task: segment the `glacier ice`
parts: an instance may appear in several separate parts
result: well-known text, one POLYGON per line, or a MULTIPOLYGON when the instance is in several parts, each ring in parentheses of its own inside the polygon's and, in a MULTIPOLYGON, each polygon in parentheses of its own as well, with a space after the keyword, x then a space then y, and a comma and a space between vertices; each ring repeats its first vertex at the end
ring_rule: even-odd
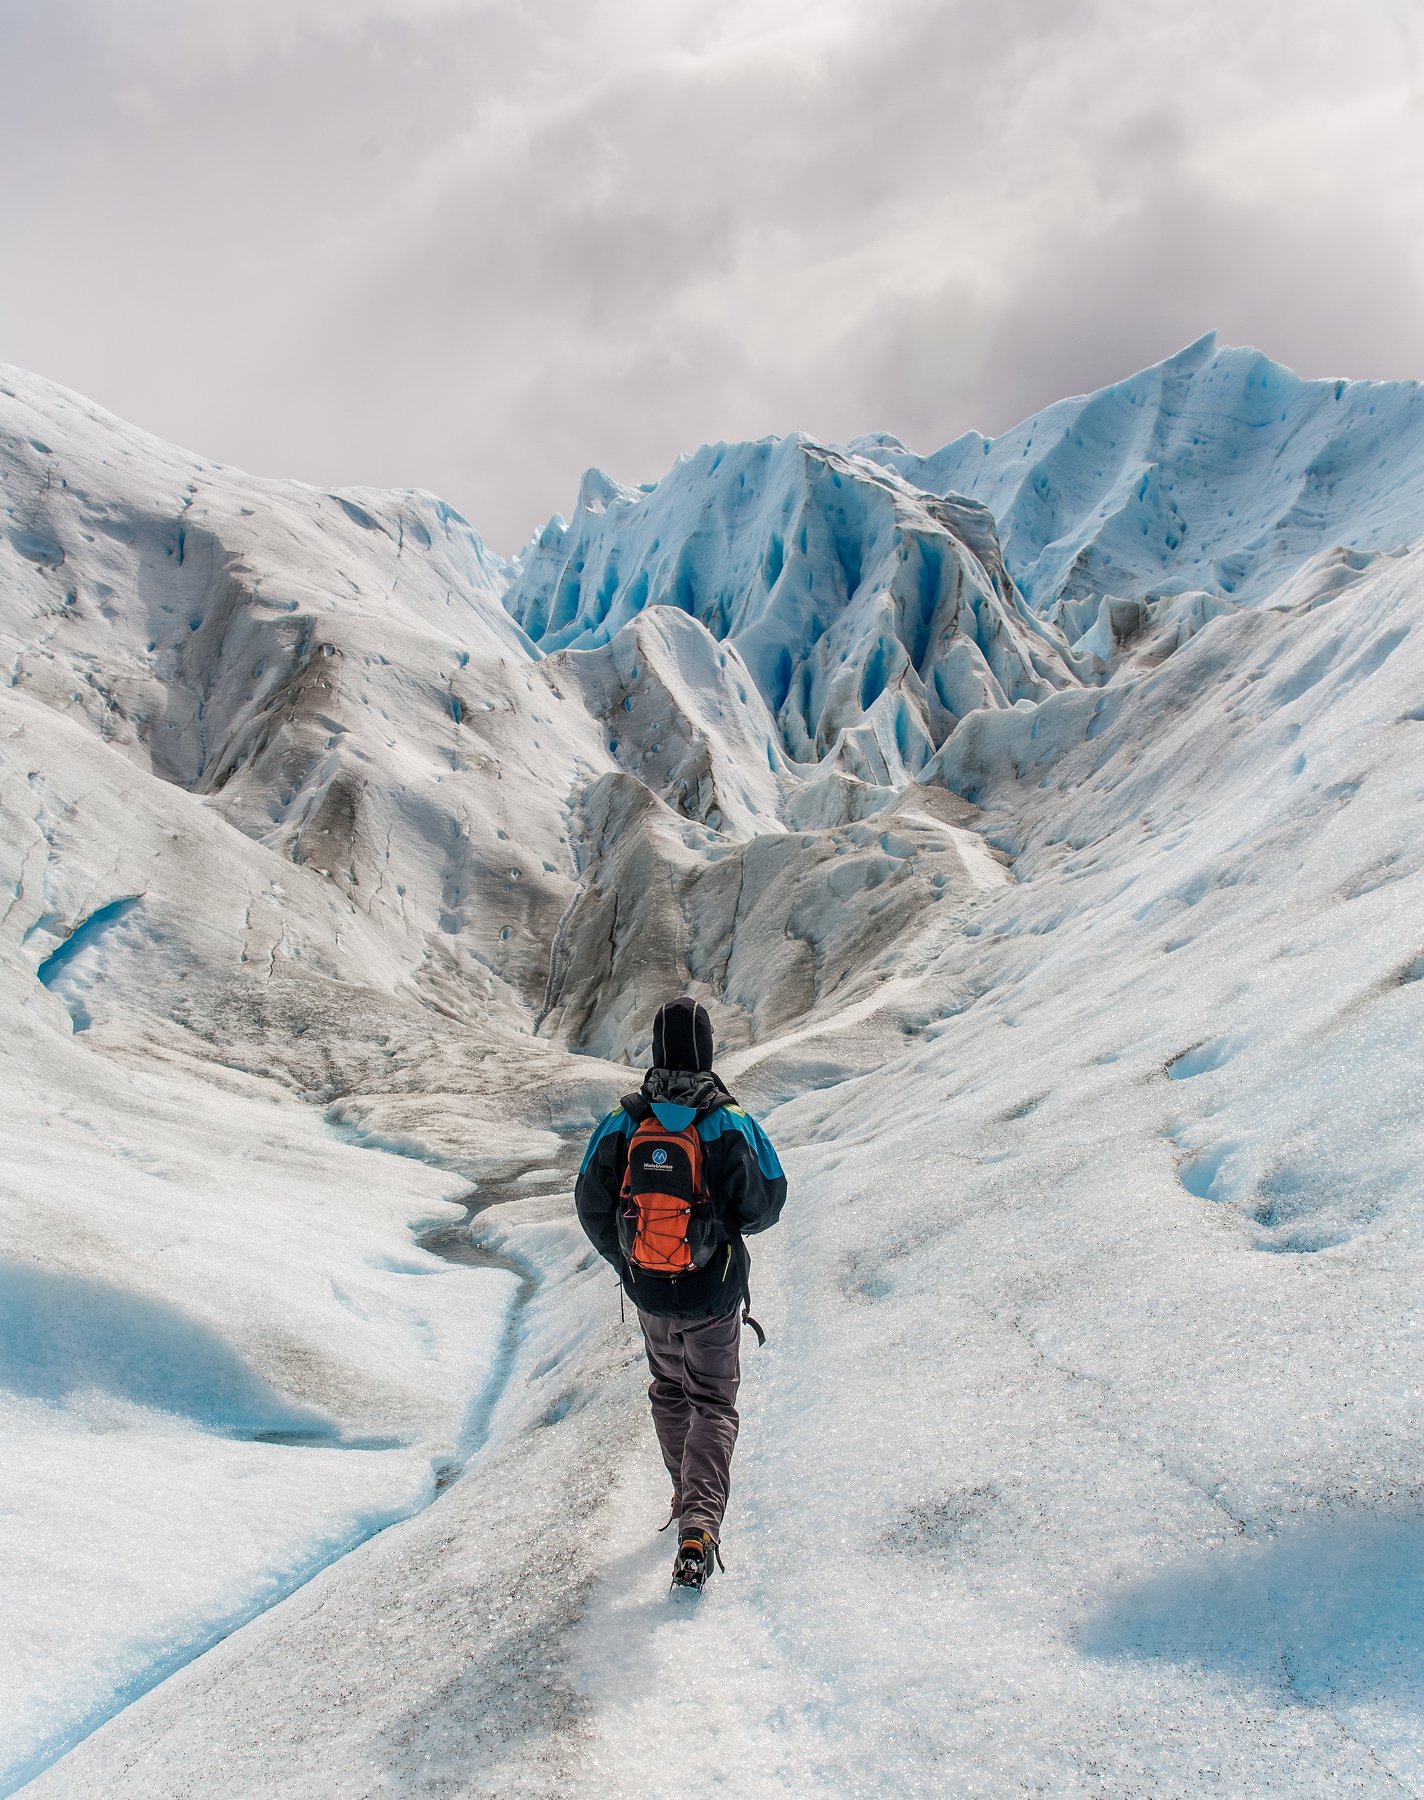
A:
POLYGON ((1424 481, 1424 389, 1418 382, 1306 381, 1252 349, 1219 347, 1212 333, 1165 361, 1089 396, 1060 401, 992 441, 972 432, 925 458, 895 446, 866 446, 864 453, 928 490, 961 492, 987 506, 1000 526, 1006 564, 1035 609, 1049 611, 1060 600, 1107 593, 1131 598, 1201 589, 1243 602, 1262 602, 1304 561, 1336 545, 1358 552, 1389 551, 1419 538, 1418 496, 1424 481))
POLYGON ((224 1793, 665 1793, 667 1693, 705 1695, 682 1746, 686 1792, 1252 1794, 1394 1793, 1424 1782, 1418 1606, 1421 937, 1420 766, 1424 490, 1416 386, 1312 382, 1207 340, 1116 387, 922 458, 890 438, 706 446, 646 490, 588 475, 574 510, 507 564, 432 496, 260 481, 169 448, 30 375, 0 371, 0 987, 7 1017, 0 1222, 0 1417, 8 1519, 0 1766, 44 1795, 175 1796, 218 1769, 224 1793), (752 1274, 769 1347, 749 1357, 726 1570, 697 1620, 669 1620, 637 1347, 567 1205, 577 1139, 624 1085, 669 987, 707 999, 729 1081, 783 1148, 794 1196, 752 1274), (806 1583, 808 1537, 830 1574, 806 1583))
POLYGON ((917 773, 961 717, 979 707, 1039 698, 1074 679, 1060 633, 1024 607, 1003 564, 993 521, 980 505, 922 491, 865 460, 801 437, 703 448, 647 492, 599 485, 593 502, 586 482, 571 525, 554 520, 516 563, 504 599, 512 614, 544 651, 594 648, 648 608, 677 608, 735 647, 778 725, 782 748, 797 762, 839 762, 859 778, 892 785, 917 773))

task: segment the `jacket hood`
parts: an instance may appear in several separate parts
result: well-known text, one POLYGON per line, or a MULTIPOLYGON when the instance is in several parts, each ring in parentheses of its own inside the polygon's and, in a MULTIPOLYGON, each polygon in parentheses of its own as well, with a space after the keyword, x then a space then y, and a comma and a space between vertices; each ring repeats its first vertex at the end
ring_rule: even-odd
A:
POLYGON ((655 1067, 649 1069, 639 1090, 622 1098, 623 1109, 636 1121, 641 1121, 650 1111, 656 1114, 660 1124, 670 1130, 683 1130, 696 1119, 735 1099, 715 1071, 693 1071, 655 1067))

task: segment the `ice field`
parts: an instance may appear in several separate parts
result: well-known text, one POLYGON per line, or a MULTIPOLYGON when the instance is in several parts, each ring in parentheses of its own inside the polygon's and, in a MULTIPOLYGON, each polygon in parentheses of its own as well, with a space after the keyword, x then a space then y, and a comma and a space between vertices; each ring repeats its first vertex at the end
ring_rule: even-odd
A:
POLYGON ((600 474, 509 563, 431 495, 264 482, 166 446, 36 377, 0 368, 0 963, 5 1153, 0 1162, 1 1791, 47 1796, 665 1796, 675 1715, 678 1791, 691 1796, 1424 1796, 1424 1105, 1424 396, 1415 384, 1316 383, 1209 339, 1115 387, 922 457, 889 438, 705 446, 646 489, 600 474), (751 1245, 765 1349, 743 1348, 742 1428, 720 1573, 693 1613, 668 1607, 664 1493, 636 1328, 572 1217, 580 1143, 645 1058, 654 1006, 683 990, 710 1006, 725 1079, 773 1136, 792 1183, 782 1226, 751 1245))

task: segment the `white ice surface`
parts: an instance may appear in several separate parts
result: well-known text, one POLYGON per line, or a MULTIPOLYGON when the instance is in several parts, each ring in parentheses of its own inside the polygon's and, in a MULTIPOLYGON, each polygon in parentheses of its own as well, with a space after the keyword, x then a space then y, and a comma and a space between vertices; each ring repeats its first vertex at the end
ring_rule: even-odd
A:
MULTIPOLYGON (((478 653, 530 656, 490 596, 499 571, 468 527, 427 496, 333 496, 239 476, 168 448, 37 379, 5 370, 0 615, 7 683, 0 690, 0 987, 4 1111, 0 1121, 0 1510, 5 1518, 0 1674, 0 1788, 6 1790, 176 1666, 366 1536, 432 1499, 438 1472, 469 1452, 517 1283, 506 1269, 453 1266, 419 1247, 418 1228, 458 1221, 468 1178, 346 1145, 311 1102, 343 1084, 327 1044, 372 1032, 399 1058, 429 954, 412 938, 467 902, 452 893, 449 808, 427 807, 428 856, 407 855, 402 895, 353 854, 341 882, 300 841, 329 839, 322 799, 343 776, 340 721, 329 717, 302 746, 302 683, 335 707, 335 640, 375 608, 388 649, 403 631, 422 653, 428 705, 449 721, 448 682, 478 653), (255 718, 259 734, 286 719, 262 821, 261 778, 210 779, 255 718), (389 619, 405 539, 427 552, 389 619), (466 615, 458 649, 448 635, 451 612, 466 615), (360 912, 344 886, 373 894, 360 912)), ((459 785, 448 749, 400 757, 406 782, 459 785)), ((378 865, 400 839, 400 774, 392 817, 369 846, 378 865)), ((484 1002, 516 967, 487 957, 484 1002)))
POLYGON ((1419 1193, 1424 982, 1418 979, 1424 860, 1403 820, 1417 815, 1424 652, 1417 560, 1334 602, 1345 614, 1220 626, 1129 697, 1101 736, 1085 737, 1094 702, 1045 708, 1038 740, 1048 790, 1001 775, 995 800, 1016 799, 1019 883, 975 909, 919 983, 928 1010, 944 973, 968 964, 981 991, 871 1073, 783 1105, 766 1122, 789 1156, 795 1200, 761 1255, 754 1290, 773 1342, 751 1352, 726 1573, 690 1618, 661 1598, 662 1546, 645 1535, 663 1486, 649 1457, 630 1470, 597 1529, 626 1550, 588 1606, 569 1661, 592 1712, 587 1793, 654 1796, 666 1792, 666 1696, 697 1693, 696 1793, 1325 1795, 1424 1792, 1424 1540, 1418 1443, 1424 1412, 1419 1193), (1224 704, 1189 708, 1232 662, 1269 666, 1271 681, 1224 683, 1224 704), (1173 777, 1209 760, 1211 786, 1173 777))
POLYGON ((10 1040, 0 1161, 0 1505, 6 1549, 0 1584, 0 1783, 7 1788, 175 1667, 365 1536, 428 1502, 440 1467, 463 1456, 466 1421, 494 1367, 515 1282, 504 1271, 452 1268, 414 1243, 412 1224, 457 1213, 441 1197, 462 1185, 410 1162, 338 1145, 317 1114, 249 1080, 229 1086, 113 1067, 74 1039, 36 1030, 8 981, 10 1040))
POLYGON ((1034 607, 1048 611, 1058 600, 1205 590, 1251 604, 1273 596, 1301 562, 1335 547, 1367 553, 1390 550, 1419 538, 1419 497, 1424 485, 1424 385, 1414 382, 1304 380, 1253 348, 1219 346, 1211 333, 1165 361, 1091 395, 1062 400, 991 441, 974 431, 927 457, 875 442, 862 450, 920 487, 964 494, 987 506, 998 522, 1007 566, 1034 607))
MULTIPOLYGON (((463 668, 409 546, 342 513, 328 525, 417 592, 366 627, 323 587, 326 642, 360 645, 360 678, 335 682, 299 657, 289 704, 247 726, 242 682, 213 644, 241 754, 163 778, 139 707, 101 709, 102 611, 46 624, 52 567, 27 559, 7 628, 25 640, 0 715, 8 903, 0 900, 8 1130, 0 1306, 9 1306, 7 1503, 32 1545, 24 1768, 180 1663, 34 1781, 43 1796, 592 1795, 704 1795, 1233 1797, 1424 1794, 1424 1332, 1419 1321, 1424 1013, 1424 554, 1393 552, 1420 533, 1411 390, 1290 389, 1253 424, 1276 377, 1200 346, 1136 381, 1165 487, 1219 501, 1179 415, 1272 447, 1239 490, 1258 536, 1324 452, 1365 457, 1325 510, 1254 551, 1244 606, 1201 558, 1148 570, 1095 526, 1068 562, 1125 571, 1116 609, 1049 576, 1055 538, 1028 559, 1093 641, 1091 675, 971 712, 897 789, 867 781, 886 720, 849 703, 819 772, 767 751, 766 711, 696 619, 628 619, 623 637, 538 661, 491 616, 497 568, 467 594, 484 725, 456 721, 438 671, 463 668), (621 1071, 530 1034, 531 1018, 611 1053, 637 1049, 651 994, 671 982, 705 994, 730 1047, 721 1067, 782 1147, 793 1186, 783 1226, 755 1245, 754 1298, 771 1343, 744 1353, 743 1424, 720 1573, 695 1611, 668 1606, 664 1479, 651 1440, 637 1337, 573 1222, 561 1139, 606 1106, 621 1071), (451 1268, 413 1242, 470 1176, 494 1202, 483 1229, 505 1266, 451 1268), (355 1536, 409 1512, 192 1661, 181 1658, 355 1536), (1388 402, 1392 484, 1369 482, 1369 405, 1388 402), (429 1506, 432 1466, 464 1457, 467 1472, 429 1506)), ((575 535, 618 560, 617 516, 643 503, 593 482, 575 535)), ((1071 474, 1098 465, 1062 412, 1071 474)), ((704 495, 725 523, 725 457, 704 495)))

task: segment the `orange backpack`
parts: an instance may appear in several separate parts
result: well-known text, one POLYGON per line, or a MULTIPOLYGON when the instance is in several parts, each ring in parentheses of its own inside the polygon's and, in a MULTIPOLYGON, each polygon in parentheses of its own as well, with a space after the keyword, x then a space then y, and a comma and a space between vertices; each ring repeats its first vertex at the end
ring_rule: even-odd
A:
POLYGON ((665 1128, 651 1112, 635 1129, 630 1140, 621 1195, 623 1205, 618 1220, 620 1245, 630 1264, 643 1273, 675 1278, 706 1266, 716 1246, 716 1223, 706 1184, 705 1156, 695 1122, 678 1132, 665 1128))

